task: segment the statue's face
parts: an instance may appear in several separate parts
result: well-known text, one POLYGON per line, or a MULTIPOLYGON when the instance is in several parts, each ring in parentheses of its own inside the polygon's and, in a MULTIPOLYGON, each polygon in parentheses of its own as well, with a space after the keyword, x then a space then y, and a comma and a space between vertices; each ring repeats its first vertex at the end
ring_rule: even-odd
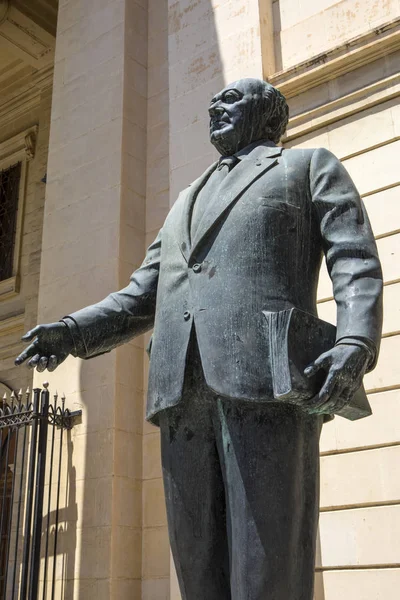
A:
POLYGON ((263 100, 263 82, 253 79, 243 79, 231 84, 215 95, 211 101, 209 109, 210 121, 210 141, 222 155, 231 155, 253 142, 262 138, 261 125, 261 119, 263 100))

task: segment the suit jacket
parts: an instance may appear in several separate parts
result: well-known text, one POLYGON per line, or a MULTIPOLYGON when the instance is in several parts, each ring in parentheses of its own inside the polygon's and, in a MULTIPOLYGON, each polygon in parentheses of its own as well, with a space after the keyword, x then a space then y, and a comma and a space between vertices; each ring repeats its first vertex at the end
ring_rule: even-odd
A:
POLYGON ((268 142, 260 142, 228 175, 200 221, 194 239, 190 240, 190 215, 197 194, 215 168, 216 163, 179 195, 154 243, 150 246, 142 266, 133 273, 128 286, 99 303, 72 314, 67 320, 74 338, 77 356, 89 358, 109 350, 154 326, 152 340, 148 392, 147 419, 157 424, 157 412, 179 403, 182 391, 189 338, 194 323, 206 382, 215 392, 226 397, 260 401, 273 399, 267 324, 262 311, 275 311, 295 307, 316 314, 316 294, 320 265, 324 253, 337 305, 337 340, 348 337, 359 338, 372 348, 375 362, 379 346, 382 318, 382 275, 375 242, 364 206, 350 177, 337 158, 325 149, 309 150, 294 149, 284 150, 268 142))

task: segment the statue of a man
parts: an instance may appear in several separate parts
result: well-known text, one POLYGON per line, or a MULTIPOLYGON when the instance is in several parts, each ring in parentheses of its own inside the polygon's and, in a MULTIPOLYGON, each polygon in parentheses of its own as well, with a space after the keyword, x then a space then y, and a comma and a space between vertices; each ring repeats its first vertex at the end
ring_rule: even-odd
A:
POLYGON ((170 540, 183 600, 312 600, 318 506, 319 439, 322 421, 347 403, 360 385, 364 374, 376 364, 381 328, 382 273, 368 217, 353 182, 339 161, 328 150, 283 149, 277 145, 288 123, 288 107, 281 93, 263 80, 244 79, 231 84, 213 97, 209 106, 211 142, 222 156, 179 196, 140 268, 134 272, 126 288, 53 324, 38 326, 23 337, 32 342, 15 361, 52 372, 69 354, 87 359, 108 351, 155 326, 149 347, 150 363, 147 419, 161 428, 162 460, 170 540), (337 305, 337 344, 315 360, 306 371, 309 376, 320 369, 326 373, 320 393, 299 406, 273 400, 270 343, 262 310, 277 311, 295 307, 316 316, 316 290, 321 259, 325 255, 337 305))

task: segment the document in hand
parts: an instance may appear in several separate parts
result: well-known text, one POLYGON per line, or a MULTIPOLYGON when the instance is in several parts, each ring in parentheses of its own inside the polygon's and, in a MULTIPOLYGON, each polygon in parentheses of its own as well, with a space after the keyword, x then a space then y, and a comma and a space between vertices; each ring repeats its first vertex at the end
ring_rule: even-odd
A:
MULTIPOLYGON (((304 375, 304 369, 320 355, 333 347, 336 339, 336 327, 329 323, 311 314, 295 308, 275 312, 263 311, 269 326, 269 335, 273 389, 275 399, 302 405, 303 400, 312 398, 319 392, 323 384, 326 374, 322 369, 314 376, 309 378, 304 375)), ((335 414, 351 420, 356 420, 373 414, 362 384, 349 403, 335 414)))

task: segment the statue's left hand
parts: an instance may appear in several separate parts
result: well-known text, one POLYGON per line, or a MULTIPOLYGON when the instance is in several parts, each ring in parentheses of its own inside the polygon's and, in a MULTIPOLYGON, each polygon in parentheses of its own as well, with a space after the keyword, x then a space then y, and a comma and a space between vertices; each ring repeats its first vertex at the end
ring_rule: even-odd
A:
POLYGON ((307 377, 311 377, 321 369, 327 372, 325 381, 318 395, 307 402, 307 406, 308 412, 317 414, 328 413, 333 413, 341 409, 350 401, 352 397, 361 385, 370 357, 368 352, 365 348, 355 345, 339 344, 328 351, 322 354, 312 363, 306 368, 304 372, 307 377))

